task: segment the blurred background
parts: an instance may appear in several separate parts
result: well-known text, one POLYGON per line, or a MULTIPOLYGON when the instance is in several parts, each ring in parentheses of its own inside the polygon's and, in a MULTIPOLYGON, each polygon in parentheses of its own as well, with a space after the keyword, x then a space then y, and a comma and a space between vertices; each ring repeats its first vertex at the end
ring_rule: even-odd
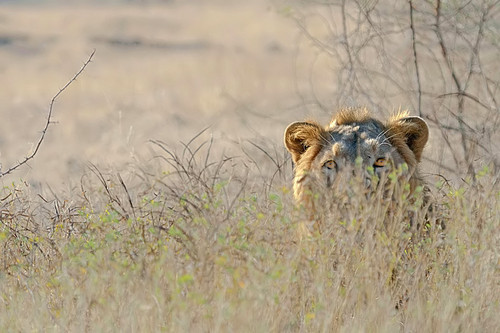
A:
POLYGON ((68 82, 95 50, 92 61, 79 78, 59 96, 54 105, 52 123, 39 152, 28 165, 1 179, 4 185, 23 179, 34 187, 67 188, 76 187, 89 164, 119 169, 151 159, 156 147, 149 140, 159 140, 176 149, 208 127, 200 139, 214 138, 214 156, 231 155, 252 156, 254 162, 274 164, 287 158, 282 142, 283 131, 290 122, 312 117, 326 124, 334 111, 343 106, 368 106, 378 118, 385 118, 402 107, 426 119, 433 128, 423 168, 430 177, 438 174, 456 182, 474 174, 485 165, 498 169, 499 157, 499 67, 500 13, 498 1, 384 1, 326 1, 319 4, 313 1, 234 0, 230 1, 0 1, 0 161, 3 171, 29 154, 40 137, 52 97, 68 82))

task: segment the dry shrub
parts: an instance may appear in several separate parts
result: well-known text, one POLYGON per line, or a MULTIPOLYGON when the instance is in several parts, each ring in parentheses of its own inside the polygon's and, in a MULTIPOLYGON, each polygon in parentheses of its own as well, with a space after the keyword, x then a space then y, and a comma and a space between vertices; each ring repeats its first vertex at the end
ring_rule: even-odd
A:
POLYGON ((348 106, 366 106, 370 109, 387 116, 399 107, 412 110, 414 114, 423 117, 431 124, 431 151, 427 151, 426 159, 434 173, 446 174, 449 179, 458 180, 465 175, 473 177, 484 164, 492 165, 496 173, 499 169, 498 128, 500 117, 499 99, 500 69, 498 65, 500 5, 497 0, 419 1, 398 1, 330 0, 322 1, 308 0, 292 2, 275 0, 282 6, 284 12, 295 20, 301 32, 298 39, 296 56, 298 82, 308 81, 311 85, 299 85, 298 90, 307 108, 318 107, 329 115, 333 109, 348 106))
POLYGON ((301 240, 297 236, 298 225, 309 215, 293 204, 289 184, 274 179, 276 170, 270 168, 259 178, 253 177, 246 158, 226 157, 211 158, 211 141, 199 144, 194 140, 178 154, 157 141, 158 156, 148 164, 131 167, 129 171, 105 172, 93 165, 82 179, 81 188, 70 194, 73 201, 54 197, 50 200, 30 196, 29 188, 4 191, 10 199, 2 199, 1 245, 2 249, 1 330, 101 331, 118 329, 148 331, 283 331, 358 330, 385 331, 404 330, 445 331, 472 330, 478 327, 493 331, 499 327, 498 278, 499 219, 498 215, 500 190, 498 181, 487 168, 479 174, 475 184, 455 189, 442 183, 435 196, 436 209, 426 215, 418 207, 419 192, 414 200, 407 200, 408 189, 395 187, 395 193, 401 200, 393 202, 365 194, 355 181, 345 183, 347 191, 340 191, 324 213, 324 231, 301 240), (435 227, 442 220, 446 221, 445 231, 435 227), (410 225, 407 212, 411 212, 414 224, 410 225))

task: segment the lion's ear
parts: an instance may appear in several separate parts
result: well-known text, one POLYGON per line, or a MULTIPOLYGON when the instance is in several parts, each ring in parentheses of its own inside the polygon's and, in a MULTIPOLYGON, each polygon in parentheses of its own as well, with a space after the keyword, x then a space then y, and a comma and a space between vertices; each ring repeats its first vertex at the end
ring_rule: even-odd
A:
POLYGON ((294 122, 287 127, 285 131, 284 138, 284 142, 286 147, 291 154, 294 162, 297 163, 304 152, 310 147, 315 144, 319 144, 323 130, 319 125, 314 123, 308 122, 294 122))
POLYGON ((428 140, 429 134, 429 129, 427 124, 422 118, 415 116, 408 116, 406 117, 396 118, 391 121, 389 125, 393 133, 399 133, 415 156, 417 162, 420 162, 421 157, 424 147, 428 140))

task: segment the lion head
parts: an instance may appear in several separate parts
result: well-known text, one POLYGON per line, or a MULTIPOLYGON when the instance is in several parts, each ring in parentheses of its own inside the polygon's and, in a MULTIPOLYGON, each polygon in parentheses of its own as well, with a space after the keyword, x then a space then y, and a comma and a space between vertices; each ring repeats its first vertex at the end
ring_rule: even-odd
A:
POLYGON ((284 142, 295 164, 294 186, 294 195, 297 201, 302 202, 306 201, 307 193, 313 193, 319 190, 318 186, 324 190, 335 189, 335 180, 340 175, 353 174, 353 169, 362 170, 362 176, 369 187, 374 175, 381 177, 385 173, 404 164, 408 165, 406 171, 411 190, 421 183, 418 171, 418 165, 421 159, 423 150, 429 135, 429 130, 425 121, 421 117, 409 116, 408 112, 399 112, 384 123, 372 117, 366 108, 343 109, 335 115, 329 125, 323 127, 313 121, 295 122, 289 125, 285 131, 284 142))

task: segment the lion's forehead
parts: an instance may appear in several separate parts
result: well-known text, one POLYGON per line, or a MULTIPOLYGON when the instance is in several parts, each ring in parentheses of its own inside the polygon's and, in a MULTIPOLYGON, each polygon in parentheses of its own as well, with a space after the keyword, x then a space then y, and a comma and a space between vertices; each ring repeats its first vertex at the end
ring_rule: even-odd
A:
POLYGON ((335 155, 346 155, 355 158, 358 154, 368 153, 374 153, 381 149, 384 150, 382 146, 389 148, 391 147, 387 140, 383 129, 379 124, 372 122, 357 124, 358 123, 336 126, 328 130, 330 137, 330 144, 335 155))

